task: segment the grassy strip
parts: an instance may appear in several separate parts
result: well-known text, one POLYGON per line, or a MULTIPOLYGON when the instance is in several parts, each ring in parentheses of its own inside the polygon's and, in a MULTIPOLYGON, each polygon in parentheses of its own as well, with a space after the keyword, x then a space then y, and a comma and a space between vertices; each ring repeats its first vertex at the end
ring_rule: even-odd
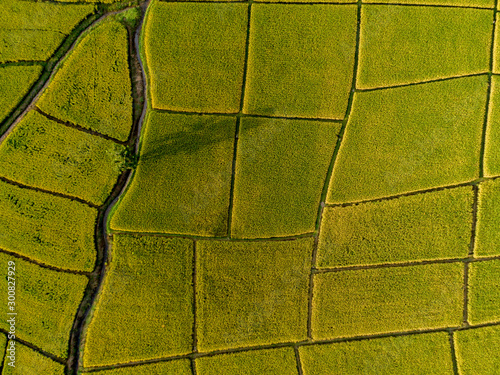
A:
POLYGON ((496 297, 500 288, 500 260, 494 260, 490 261, 470 263, 469 268, 469 303, 468 307, 469 313, 469 319, 472 324, 493 322, 500 319, 500 299, 496 297))
POLYGON ((448 333, 440 332, 427 334, 394 337, 321 345, 304 346, 299 349, 306 375, 329 375, 333 374, 356 375, 360 374, 367 375, 402 375, 406 374, 447 375, 454 373, 448 337, 448 333))
POLYGON ((252 12, 249 51, 249 56, 244 113, 296 117, 325 118, 343 119, 346 110, 351 84, 354 60, 356 27, 356 6, 318 5, 306 7, 300 5, 254 4, 252 12))
POLYGON ((227 221, 235 124, 235 117, 173 115, 152 111, 147 116, 141 149, 141 158, 127 194, 122 199, 110 220, 110 226, 112 230, 222 236, 227 234, 227 221))
MULTIPOLYGON (((485 156, 484 160, 485 176, 491 176, 500 174, 500 154, 498 151, 500 148, 500 76, 492 76, 491 89, 491 100, 489 108, 488 125, 486 131, 485 156)), ((500 35, 500 32, 496 34, 500 35)))
POLYGON ((498 349, 500 346, 500 326, 494 326, 460 331, 455 333, 455 339, 457 351, 457 356, 459 371, 461 375, 487 375, 496 374, 500 366, 500 356, 498 356, 498 349))
POLYGON ((237 238, 262 238, 294 235, 314 231, 318 206, 320 202, 321 193, 339 130, 341 124, 309 121, 256 118, 243 118, 241 122, 236 167, 231 235, 237 238))
POLYGON ((150 75, 152 107, 161 109, 235 113, 239 111, 240 95, 243 77, 248 6, 244 4, 174 3, 163 3, 156 1, 151 4, 145 30, 145 54, 150 75))
POLYGON ((479 256, 485 256, 500 255, 500 250, 498 246, 500 242, 500 180, 495 180, 491 181, 485 181, 479 185, 478 212, 478 219, 476 229, 475 254, 479 256))
POLYGON ((466 257, 469 249, 472 215, 473 191, 471 187, 462 187, 388 200, 344 207, 326 207, 323 212, 318 249, 318 267, 329 267, 411 261, 412 260, 423 260, 466 257))
POLYGON ((418 190, 470 181, 478 177, 482 132, 487 90, 487 76, 477 76, 390 89, 356 93, 354 99, 352 111, 334 169, 326 203, 340 203, 379 198, 418 190))
POLYGON ((127 29, 113 18, 109 18, 99 24, 84 36, 64 62, 47 88, 42 95, 37 105, 44 111, 64 121, 68 121, 123 141, 127 140, 132 124, 132 107, 131 86, 128 62, 128 44, 127 29))
POLYGON ((109 270, 86 335, 83 362, 84 367, 99 366, 158 358, 170 355, 191 353, 192 342, 192 294, 191 283, 193 250, 192 241, 179 239, 165 239, 154 237, 138 237, 121 235, 114 238, 109 270))
MULTIPOLYGON (((9 365, 10 360, 6 358, 3 369, 2 375, 63 375, 64 373, 64 366, 41 354, 20 343, 16 342, 15 344, 15 359, 14 366, 9 365)), ((9 341, 9 345, 13 342, 9 341)))
POLYGON ((462 320, 463 286, 463 265, 458 263, 414 266, 410 267, 367 269, 341 272, 317 274, 314 281, 315 287, 313 302, 312 333, 314 339, 328 339, 338 337, 347 337, 405 330, 428 329, 450 326, 460 325, 462 320))
POLYGON ((174 360, 172 361, 164 362, 160 363, 148 364, 130 367, 117 368, 113 369, 96 372, 97 374, 110 375, 136 375, 140 373, 142 375, 162 375, 160 374, 169 375, 192 375, 192 373, 189 360, 174 360))
POLYGON ((253 351, 225 354, 208 357, 203 357, 196 360, 197 372, 200 375, 260 375, 264 374, 269 375, 297 375, 295 356, 293 348, 278 348, 280 349, 257 350, 253 351))
POLYGON ((0 175, 15 181, 32 186, 78 197, 95 204, 102 204, 113 187, 123 165, 123 147, 111 141, 105 140, 56 123, 36 112, 30 111, 12 131, 0 146, 0 175))
POLYGON ((92 271, 95 263, 94 228, 97 214, 96 210, 80 203, 66 199, 35 191, 20 188, 0 181, 0 224, 3 233, 0 237, 0 248, 4 249, 52 266, 66 269, 86 271, 92 271))
POLYGON ((201 241, 197 242, 197 299, 198 351, 206 351, 290 341, 300 341, 307 337, 307 318, 309 273, 313 239, 307 239, 278 242, 255 242, 201 241))

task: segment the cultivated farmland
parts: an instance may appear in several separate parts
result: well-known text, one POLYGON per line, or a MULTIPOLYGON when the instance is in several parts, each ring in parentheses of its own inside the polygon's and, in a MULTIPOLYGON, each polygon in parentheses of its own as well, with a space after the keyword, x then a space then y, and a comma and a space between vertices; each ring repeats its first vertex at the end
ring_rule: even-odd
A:
POLYGON ((55 361, 20 343, 16 343, 16 366, 12 367, 8 365, 8 360, 7 358, 3 368, 2 375, 24 375, 28 374, 33 375, 64 375, 64 365, 55 361))

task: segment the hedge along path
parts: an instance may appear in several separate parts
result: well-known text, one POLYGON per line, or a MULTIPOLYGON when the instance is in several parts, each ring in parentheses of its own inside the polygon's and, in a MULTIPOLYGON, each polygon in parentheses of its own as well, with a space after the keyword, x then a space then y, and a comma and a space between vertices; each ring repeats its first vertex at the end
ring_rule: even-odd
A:
POLYGON ((455 333, 455 341, 458 366, 460 375, 485 375, 494 374, 498 369, 500 365, 500 358, 498 355, 498 347, 500 347, 500 326, 493 326, 491 327, 484 327, 467 330, 459 331, 455 333))
POLYGON ((0 249, 7 250, 54 267, 78 271, 93 271, 95 260, 94 229, 97 215, 97 210, 78 202, 36 191, 25 189, 0 181, 0 225, 3 229, 0 238, 0 249))
POLYGON ((64 62, 53 79, 40 98, 37 104, 41 110, 64 121, 70 122, 115 138, 121 141, 127 141, 132 125, 132 105, 131 86, 128 59, 128 38, 126 28, 116 19, 109 17, 85 34, 64 62))
POLYGON ((500 180, 483 181, 479 186, 478 209, 478 215, 476 231, 475 249, 474 252, 476 256, 485 256, 500 255, 500 250, 498 247, 500 240, 499 226, 500 218, 500 180))
POLYGON ((15 342, 16 354, 15 367, 9 366, 8 363, 8 359, 5 360, 2 372, 2 375, 24 375, 28 374, 33 375, 64 375, 64 366, 18 342, 15 342))

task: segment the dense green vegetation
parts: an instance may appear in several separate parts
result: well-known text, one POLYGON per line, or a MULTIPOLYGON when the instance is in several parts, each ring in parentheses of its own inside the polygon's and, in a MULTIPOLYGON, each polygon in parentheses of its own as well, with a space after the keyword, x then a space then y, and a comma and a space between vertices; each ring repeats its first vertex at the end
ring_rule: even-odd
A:
POLYGON ((324 273, 315 276, 314 306, 312 324, 313 339, 321 339, 408 330, 425 329, 460 325, 462 321, 463 299, 463 265, 456 263, 412 266, 392 268, 368 269, 338 272, 324 273))
POLYGON ((140 160, 131 185, 110 221, 111 230, 117 230, 223 236, 227 233, 227 221, 231 180, 235 125, 236 119, 231 117, 186 115, 174 115, 151 111, 146 119, 140 160))
POLYGON ((241 123, 236 164, 233 215, 231 232, 233 237, 246 238, 260 238, 293 235, 314 231, 316 218, 321 194, 341 124, 309 121, 256 118, 244 118, 241 123))
POLYGON ((485 181, 479 185, 478 212, 478 219, 476 231, 475 250, 475 254, 479 256, 483 256, 500 255, 500 247, 499 249, 500 237, 499 225, 500 219, 500 180, 495 180, 493 181, 485 181))
POLYGON ((491 97, 490 101, 488 123, 486 131, 485 157, 484 162, 485 176, 491 176, 500 175, 500 154, 498 151, 500 148, 500 77, 496 75, 492 77, 491 88, 491 97))
POLYGON ((193 295, 192 286, 193 243, 189 240, 142 236, 115 235, 113 241, 110 267, 86 335, 86 344, 83 358, 84 366, 98 366, 159 358, 177 354, 185 354, 191 352, 193 315, 192 308, 193 295))
POLYGON ((473 192, 472 187, 462 187, 435 192, 421 194, 389 200, 344 207, 328 207, 324 209, 319 239, 318 267, 329 267, 360 264, 371 264, 404 261, 467 257, 469 251, 470 237, 472 225, 472 214, 473 192))
POLYGON ((2 232, 0 239, 0 248, 20 254, 49 265, 66 269, 92 271, 95 263, 94 232, 97 210, 77 202, 43 193, 20 188, 0 181, 0 225, 2 232))
POLYGON ((120 172, 123 161, 121 154, 124 147, 115 143, 54 122, 35 111, 30 111, 12 131, 0 146, 0 175, 24 184, 74 196, 87 200, 95 204, 102 204, 110 192, 120 172))
POLYGON ((99 372, 96 374, 109 375, 135 375, 139 374, 144 375, 192 375, 192 372, 189 360, 176 360, 172 361, 151 364, 147 364, 138 366, 130 367, 120 368, 99 372))
POLYGON ((460 75, 485 72, 489 71, 489 55, 492 32, 493 11, 476 9, 374 5, 363 6, 362 15, 357 88, 367 88, 396 85, 460 75))
POLYGON ((128 64, 128 37, 126 27, 109 17, 84 36, 65 61, 38 102, 38 106, 44 111, 55 117, 116 138, 123 141, 127 140, 132 124, 132 104, 130 74, 128 64))
POLYGON ((149 14, 144 32, 146 61, 150 75, 149 80, 153 108, 187 111, 237 113, 239 108, 243 76, 248 6, 244 4, 202 3, 173 3, 154 1, 149 8, 149 14))
POLYGON ((279 348, 281 349, 259 350, 219 355, 208 357, 203 357, 196 360, 197 374, 202 375, 297 375, 297 371, 294 350, 291 348, 279 348))
MULTIPOLYGON (((6 276, 8 261, 15 261, 16 295, 16 311, 18 315, 16 326, 16 336, 31 343, 40 348, 61 358, 66 358, 67 354, 69 337, 75 315, 88 281, 86 276, 75 275, 49 270, 5 254, 0 253, 0 261, 5 267, 6 276)), ((1 277, 0 282, 0 287, 7 291, 7 277, 1 277)), ((4 318, 0 323, 2 329, 9 330, 9 325, 4 318)))
POLYGON ((307 7, 300 5, 280 5, 256 4, 252 10, 250 33, 248 69, 246 84, 244 113, 298 117, 343 119, 346 110, 351 84, 354 60, 357 15, 356 6, 322 5, 307 7))
POLYGON ((15 367, 9 366, 7 360, 4 364, 2 374, 3 375, 64 375, 64 366, 41 354, 18 342, 15 343, 16 350, 16 356, 15 367))
POLYGON ((354 98, 353 108, 336 162, 327 199, 327 203, 338 203, 383 197, 415 190, 424 189, 468 181, 478 177, 481 142, 487 87, 487 76, 463 78, 406 87, 357 93, 354 98))
POLYGON ((479 262, 470 264, 469 285, 469 315, 470 322, 476 324, 478 323, 493 322, 500 320, 500 299, 495 297, 500 289, 500 260, 494 260, 492 261, 479 262))
POLYGON ((356 375, 400 375, 407 374, 448 375, 453 373, 453 367, 448 333, 438 333, 424 334, 347 342, 324 345, 303 346, 299 349, 305 375, 331 375, 335 374, 356 375))
POLYGON ((198 350, 205 351, 290 341, 299 341, 306 338, 309 273, 313 242, 312 238, 290 241, 246 242, 212 241, 197 241, 196 263, 197 267, 197 302, 198 350))
POLYGON ((458 366, 460 375, 488 375, 495 374, 500 367, 500 356, 498 356, 498 349, 500 346, 500 326, 494 326, 492 327, 485 327, 474 329, 459 331, 455 333, 455 341, 458 366))
POLYGON ((32 66, 8 66, 0 67, 0 91, 2 94, 0 97, 0 122, 2 122, 5 118, 18 104, 27 93, 39 77, 43 69, 43 67, 39 65, 34 65, 32 66))

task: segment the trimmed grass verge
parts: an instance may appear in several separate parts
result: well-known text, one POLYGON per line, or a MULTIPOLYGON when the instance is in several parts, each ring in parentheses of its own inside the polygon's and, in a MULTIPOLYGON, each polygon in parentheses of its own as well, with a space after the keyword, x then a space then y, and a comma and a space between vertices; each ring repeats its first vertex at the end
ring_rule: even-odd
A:
POLYGON ((476 262, 469 265, 470 270, 469 277, 469 319, 471 324, 494 322, 500 320, 500 300, 498 297, 498 292, 500 289, 500 260, 491 260, 493 261, 476 262))
POLYGON ((500 346, 500 326, 495 326, 459 331, 455 333, 455 339, 457 355, 458 368, 461 375, 489 375, 496 374, 500 366, 500 356, 498 356, 498 349, 500 346))

